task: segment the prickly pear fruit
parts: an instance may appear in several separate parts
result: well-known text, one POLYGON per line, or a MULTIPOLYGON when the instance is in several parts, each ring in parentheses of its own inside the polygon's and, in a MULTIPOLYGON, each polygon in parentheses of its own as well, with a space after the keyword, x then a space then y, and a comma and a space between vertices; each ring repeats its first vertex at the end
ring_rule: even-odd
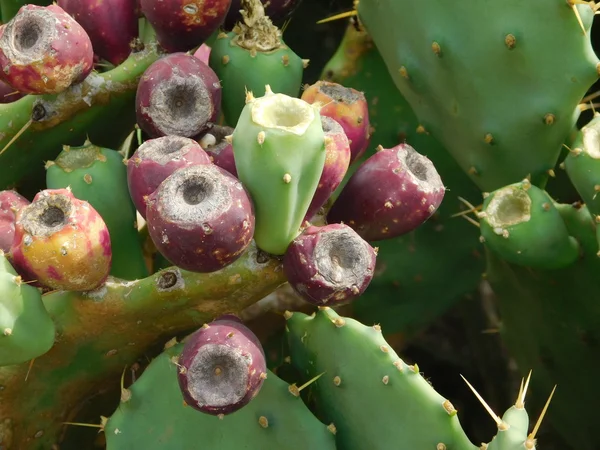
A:
POLYGON ((507 261, 518 265, 541 269, 557 269, 570 265, 579 257, 580 249, 578 242, 570 233, 551 197, 543 190, 531 184, 526 178, 522 182, 512 184, 491 193, 485 198, 482 210, 479 214, 481 235, 487 247, 507 261))
POLYGON ((0 77, 15 89, 22 93, 45 94, 54 94, 62 92, 72 85, 85 79, 93 69, 93 48, 89 37, 81 25, 61 8, 55 4, 45 7, 28 4, 21 8, 15 17, 7 23, 0 38, 0 77))
MULTIPOLYGON (((274 23, 282 23, 285 19, 289 18, 300 4, 303 0, 261 0, 265 10, 265 15, 269 17, 274 23)), ((240 12, 242 7, 242 0, 232 0, 230 8, 224 23, 224 27, 226 30, 230 30, 235 26, 236 22, 243 20, 243 16, 240 12)))
POLYGON ((379 148, 377 152, 365 161, 351 177, 336 200, 328 214, 327 219, 329 223, 344 222, 353 228, 360 236, 369 241, 376 241, 393 238, 407 233, 418 227, 433 215, 443 200, 445 189, 441 179, 432 162, 426 157, 420 154, 408 144, 400 144, 390 149, 379 148))
POLYGON ((136 211, 129 193, 127 182, 127 169, 123 163, 123 157, 118 151, 100 147, 87 141, 81 146, 64 146, 62 151, 54 161, 46 162, 46 188, 51 189, 69 188, 76 198, 86 201, 100 214, 108 229, 111 241, 112 257, 110 274, 120 279, 133 280, 149 276, 144 256, 141 240, 138 233, 136 211))
POLYGON ((351 157, 350 164, 362 156, 370 144, 370 125, 368 104, 364 94, 352 88, 345 87, 337 83, 320 80, 308 87, 303 92, 301 98, 311 104, 317 102, 322 105, 320 115, 330 117, 338 122, 342 127, 350 143, 351 157))
POLYGON ((188 405, 202 412, 213 415, 225 415, 230 414, 244 407, 258 394, 267 375, 265 355, 261 344, 256 335, 240 321, 225 317, 216 320, 202 327, 186 339, 179 361, 178 381, 185 401, 188 405))
POLYGON ((209 64, 210 53, 211 51, 211 47, 206 44, 203 44, 195 51, 193 56, 197 58, 207 65, 209 64))
POLYGON ((226 126, 219 126, 215 125, 198 141, 202 147, 209 155, 212 162, 218 166, 226 170, 237 178, 237 172, 233 150, 233 147, 229 136, 233 135, 234 129, 226 126))
POLYGON ((238 259, 251 242, 255 225, 252 202, 241 182, 224 170, 213 164, 207 165, 194 165, 179 169, 162 182, 158 189, 148 197, 146 215, 149 233, 158 250, 172 263, 183 269, 196 272, 211 272, 219 270, 238 259))
POLYGON ((202 44, 223 22, 230 8, 231 0, 197 0, 193 1, 187 0, 140 0, 141 11, 156 32, 159 44, 169 53, 187 51, 202 44))
POLYGON ((165 136, 148 140, 138 148, 127 162, 127 178, 130 195, 137 210, 146 219, 146 198, 156 190, 167 177, 180 168, 198 164, 211 164, 210 158, 197 142, 188 138, 177 136, 165 136))
POLYGON ((318 185, 323 169, 326 155, 325 146, 325 136, 317 107, 302 100, 278 93, 274 94, 267 85, 265 96, 258 98, 249 96, 232 137, 233 148, 238 177, 250 193, 255 206, 256 218, 255 242, 259 248, 274 255, 283 255, 291 241, 299 234, 299 230, 318 185))
POLYGON ((363 293, 373 278, 376 260, 376 251, 349 226, 341 224, 331 224, 322 227, 310 226, 289 245, 283 260, 283 267, 287 278, 293 289, 307 301, 319 306, 327 306, 344 304, 348 303, 363 293))
POLYGON ((144 73, 139 83, 136 95, 136 113, 138 125, 152 137, 171 135, 186 137, 198 136, 217 120, 220 112, 221 92, 221 86, 219 80, 213 70, 200 60, 186 53, 173 53, 162 58, 153 63, 144 73))
POLYGON ((0 366, 19 364, 35 358, 47 352, 53 345, 55 338, 55 325, 42 303, 41 294, 38 289, 24 282, 7 260, 5 254, 0 250, 0 366))
POLYGON ((321 119, 326 141, 326 157, 322 174, 320 178, 318 186, 305 217, 305 220, 309 221, 327 201, 332 194, 343 180, 346 173, 349 167, 351 155, 350 146, 348 139, 343 129, 338 122, 326 116, 322 116, 321 119))
POLYGON ((130 44, 139 34, 138 17, 136 10, 136 0, 58 0, 57 4, 75 19, 87 33, 90 38, 95 54, 116 66, 120 64, 128 57, 132 50, 130 44))
POLYGON ((108 420, 105 427, 106 450, 139 449, 149 450, 180 449, 194 449, 200 447, 207 449, 230 449, 259 450, 274 449, 297 450, 336 450, 335 436, 326 425, 319 421, 299 396, 293 395, 289 384, 267 369, 267 376, 257 396, 244 407, 222 419, 208 414, 202 414, 185 403, 177 379, 180 368, 177 361, 184 345, 180 343, 167 349, 153 360, 140 377, 126 390, 131 394, 126 401, 122 401, 108 420))
POLYGON ((284 44, 281 31, 265 16, 263 7, 259 0, 245 1, 244 21, 240 23, 229 33, 220 33, 212 45, 209 64, 221 81, 223 88, 222 109, 226 124, 235 127, 245 104, 246 91, 250 91, 257 97, 265 94, 265 85, 270 85, 273 91, 295 97, 299 96, 304 68, 304 61, 284 44))
POLYGON ((7 253, 9 252, 14 238, 15 225, 16 215, 19 210, 30 203, 27 199, 22 196, 15 191, 11 190, 0 191, 0 251, 7 253))
POLYGON ((105 223, 98 212, 87 202, 77 199, 69 189, 46 189, 37 194, 30 205, 24 207, 18 212, 15 227, 15 236, 11 250, 14 266, 27 280, 35 280, 40 284, 54 289, 79 291, 92 290, 100 286, 109 275, 112 254, 109 233, 105 223))

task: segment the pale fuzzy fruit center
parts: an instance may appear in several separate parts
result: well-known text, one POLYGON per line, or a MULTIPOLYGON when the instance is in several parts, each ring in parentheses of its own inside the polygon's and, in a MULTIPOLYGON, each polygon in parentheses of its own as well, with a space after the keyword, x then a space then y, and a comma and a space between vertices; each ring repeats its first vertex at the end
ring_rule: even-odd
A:
POLYGON ((513 187, 507 187, 496 192, 493 198, 488 205, 486 209, 486 218, 489 224, 495 228, 503 228, 509 226, 518 224, 529 221, 531 217, 531 200, 526 191, 513 187))
POLYGON ((301 136, 305 133, 315 117, 315 110, 310 104, 303 100, 291 97, 284 94, 271 94, 254 100, 252 104, 251 115, 254 123, 265 128, 278 129, 301 136))

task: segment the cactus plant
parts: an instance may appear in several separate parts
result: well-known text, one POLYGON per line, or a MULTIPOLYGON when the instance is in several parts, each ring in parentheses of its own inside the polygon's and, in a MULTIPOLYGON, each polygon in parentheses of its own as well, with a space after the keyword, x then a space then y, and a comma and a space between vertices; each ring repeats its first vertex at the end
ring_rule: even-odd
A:
MULTIPOLYGON (((299 3, 254 0, 194 2, 127 1, 129 21, 60 11, 78 37, 44 60, 43 68, 58 76, 61 85, 34 86, 30 77, 19 78, 7 64, 2 74, 16 100, 0 104, 0 236, 0 327, 0 450, 167 448, 263 448, 497 450, 548 448, 595 450, 595 412, 600 394, 597 383, 599 231, 598 113, 579 131, 575 120, 597 94, 582 97, 600 74, 590 35, 597 4, 570 0, 492 3, 391 0, 361 0, 342 17, 355 16, 338 37, 327 36, 320 49, 309 46, 321 25, 302 23, 296 37, 267 17, 271 10, 289 18, 299 3), (502 384, 502 397, 491 407, 458 372, 432 373, 432 364, 405 348, 433 321, 448 323, 439 315, 473 292, 481 300, 457 305, 468 317, 499 314, 498 332, 504 346, 494 362, 511 378, 506 384, 495 369, 469 354, 483 324, 469 323, 468 341, 457 351, 448 336, 428 344, 436 361, 447 357, 483 377, 477 382, 502 384), (62 48, 69 57, 106 32, 120 41, 119 51, 86 48, 77 74, 56 64, 62 48), (340 46, 315 80, 309 80, 300 54, 322 58, 340 36, 340 46), (465 415, 461 392, 442 383, 449 380, 473 391, 484 408, 465 415), (486 443, 474 446, 472 417, 487 414, 494 431, 480 433, 486 443), (244 12, 230 33, 216 29, 239 3, 244 12), (161 91, 157 116, 147 114, 152 92, 161 91), (521 382, 516 402, 504 385, 521 382), (103 433, 81 438, 92 427, 103 433), (521 374, 510 372, 514 360, 521 374)), ((0 54, 10 54, 13 37, 22 45, 45 34, 34 26, 15 38, 12 31, 32 11, 58 11, 59 5, 1 0, 0 54)), ((304 18, 334 6, 304 0, 304 18)))

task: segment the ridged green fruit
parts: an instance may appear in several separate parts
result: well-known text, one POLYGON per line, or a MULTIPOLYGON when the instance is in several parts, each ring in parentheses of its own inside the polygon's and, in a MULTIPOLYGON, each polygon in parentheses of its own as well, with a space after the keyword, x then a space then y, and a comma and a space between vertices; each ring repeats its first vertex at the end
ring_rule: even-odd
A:
POLYGON ((249 95, 237 126, 232 136, 232 142, 238 177, 250 193, 255 207, 255 231, 254 238, 258 247, 264 251, 276 255, 283 255, 291 241, 299 234, 302 223, 319 183, 326 157, 325 140, 318 104, 312 105, 300 99, 273 92, 267 84, 265 96, 258 98, 249 95))

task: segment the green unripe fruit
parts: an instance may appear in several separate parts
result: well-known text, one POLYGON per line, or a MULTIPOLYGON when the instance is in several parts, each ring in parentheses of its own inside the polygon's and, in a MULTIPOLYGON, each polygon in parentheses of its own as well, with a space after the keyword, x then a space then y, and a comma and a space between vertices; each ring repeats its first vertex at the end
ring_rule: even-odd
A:
POLYGON ((265 95, 264 87, 267 83, 276 92, 295 97, 299 97, 304 67, 307 62, 303 60, 286 45, 281 37, 281 32, 264 13, 264 9, 260 1, 248 2, 245 8, 250 10, 243 23, 238 23, 231 33, 220 33, 212 44, 209 64, 221 81, 222 89, 222 111, 226 122, 230 127, 235 127, 244 105, 246 92, 251 91, 257 96, 265 95))
POLYGON ((555 269, 565 267, 575 262, 579 255, 579 244, 575 238, 571 236, 551 197, 543 190, 531 184, 528 180, 506 186, 491 193, 484 201, 480 224, 481 236, 488 247, 507 261, 516 264, 541 269, 555 269))
POLYGON ((275 94, 267 84, 264 97, 254 98, 250 93, 232 137, 232 142, 238 177, 250 193, 255 207, 256 226, 254 238, 258 247, 264 251, 277 255, 284 254, 289 244, 298 234, 304 218, 318 185, 325 161, 325 139, 318 105, 312 105, 302 100, 279 93, 275 94))

